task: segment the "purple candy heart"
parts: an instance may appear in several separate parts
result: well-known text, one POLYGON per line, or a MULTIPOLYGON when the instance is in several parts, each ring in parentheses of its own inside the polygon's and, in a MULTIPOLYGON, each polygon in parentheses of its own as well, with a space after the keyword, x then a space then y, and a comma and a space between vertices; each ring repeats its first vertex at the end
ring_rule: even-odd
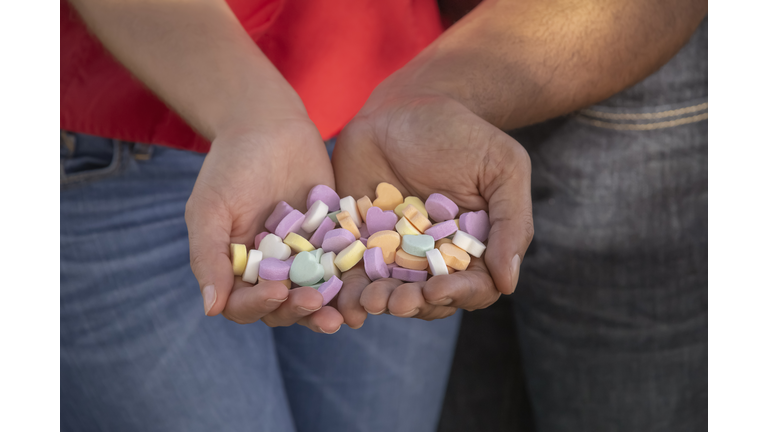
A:
POLYGON ((380 231, 393 230, 398 220, 397 215, 392 211, 384 211, 377 207, 372 207, 367 211, 366 218, 366 224, 369 235, 373 234, 380 231))
POLYGON ((446 221, 435 224, 424 232, 424 234, 429 235, 433 237, 435 241, 447 237, 452 234, 456 232, 458 228, 453 220, 446 221))
POLYGON ((428 274, 426 271, 408 269, 400 267, 394 267, 392 270, 392 278, 398 279, 402 281, 409 282, 413 282, 426 281, 428 274))
POLYGON ((280 222, 275 229, 274 233, 283 239, 285 239, 288 234, 292 232, 298 232, 300 228, 304 221, 304 216, 299 210, 293 210, 289 213, 280 222))
POLYGON ((462 214, 459 219, 459 228, 463 231, 473 236, 483 243, 488 239, 488 237, 490 230, 490 223, 488 214, 484 209, 476 212, 471 212, 462 214))
POLYGON ((320 200, 329 206, 329 212, 338 211, 340 208, 340 197, 333 189, 325 185, 320 184, 312 188, 309 192, 306 203, 308 210, 315 201, 320 200))
POLYGON ((379 247, 374 247, 365 251, 363 257, 365 271, 371 281, 383 278, 389 278, 389 270, 384 260, 382 249, 379 247))
POLYGON ((367 225, 364 223, 359 227, 358 228, 360 235, 361 238, 365 238, 367 239, 370 235, 369 231, 368 233, 367 225))
POLYGON ((347 230, 342 228, 334 229, 328 232, 324 237, 321 247, 326 252, 333 252, 337 254, 356 240, 353 234, 347 230))
POLYGON ((330 231, 335 228, 335 224, 330 217, 325 217, 321 223, 310 238, 309 240, 312 245, 316 248, 321 247, 324 237, 330 231))
POLYGON ((259 269, 259 277, 266 280, 275 281, 281 281, 289 279, 290 267, 291 267, 290 263, 274 258, 266 258, 261 261, 259 269))
POLYGON ((318 287, 318 292, 322 293, 323 299, 323 306, 327 305, 339 292, 343 284, 341 280, 334 275, 327 281, 318 287))
POLYGON ((275 233, 275 230, 278 225, 290 212, 294 210, 291 206, 284 201, 278 203, 273 211, 267 219, 265 223, 265 228, 271 233, 275 233))
POLYGON ((398 267, 397 264, 393 263, 389 264, 387 264, 388 272, 389 272, 389 276, 390 278, 392 274, 392 270, 396 267, 398 267))
POLYGON ((429 196, 425 203, 425 207, 430 217, 437 222, 446 221, 450 219, 454 219, 459 210, 458 206, 451 200, 442 194, 434 193, 429 196))

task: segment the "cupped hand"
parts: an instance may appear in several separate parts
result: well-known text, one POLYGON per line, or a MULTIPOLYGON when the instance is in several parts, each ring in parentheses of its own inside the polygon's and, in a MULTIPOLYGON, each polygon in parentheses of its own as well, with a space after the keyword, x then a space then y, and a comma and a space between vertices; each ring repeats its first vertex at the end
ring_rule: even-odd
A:
POLYGON ((215 139, 205 160, 187 204, 185 216, 189 233, 191 267, 199 283, 204 302, 205 314, 212 316, 221 313, 227 318, 238 323, 250 323, 260 320, 270 326, 285 326, 298 323, 318 332, 334 333, 344 320, 337 310, 329 306, 322 306, 322 295, 312 288, 306 287, 289 290, 280 282, 264 282, 254 285, 244 282, 233 274, 230 258, 230 243, 240 243, 254 249, 254 236, 263 229, 264 222, 279 201, 284 200, 296 208, 304 211, 306 196, 313 185, 324 184, 334 188, 333 172, 322 140, 315 126, 308 120, 274 123, 268 130, 251 130, 226 133, 215 139))
POLYGON ((404 283, 394 279, 381 279, 371 283, 360 265, 344 275, 345 284, 338 298, 339 310, 350 327, 361 326, 368 313, 377 314, 387 312, 396 316, 432 319, 450 316, 458 308, 472 310, 489 306, 502 294, 512 294, 518 281, 520 264, 533 236, 530 188, 530 159, 522 146, 508 135, 476 115, 454 99, 441 94, 391 90, 380 86, 361 111, 341 132, 334 151, 333 161, 336 183, 340 196, 369 197, 374 200, 376 184, 383 181, 393 184, 406 196, 416 196, 424 200, 432 193, 441 193, 456 202, 462 212, 484 209, 489 212, 491 227, 487 249, 482 259, 473 258, 467 271, 429 278, 426 282, 404 283))

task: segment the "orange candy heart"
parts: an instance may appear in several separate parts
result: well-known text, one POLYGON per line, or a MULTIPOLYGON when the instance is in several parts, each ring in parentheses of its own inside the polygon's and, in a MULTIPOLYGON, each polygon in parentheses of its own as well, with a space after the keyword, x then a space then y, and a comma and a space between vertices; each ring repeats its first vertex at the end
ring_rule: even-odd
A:
POLYGON ((442 244, 439 249, 448 267, 461 271, 466 270, 469 264, 470 260, 469 254, 460 248, 452 244, 442 244))
POLYGON ((372 205, 380 208, 385 211, 393 211, 399 204, 403 203, 404 197, 397 188, 390 184, 382 181, 376 188, 376 198, 373 202, 372 205))
POLYGON ((380 231, 373 234, 368 238, 367 247, 369 249, 376 247, 380 247, 384 257, 384 262, 387 264, 391 264, 395 262, 395 255, 398 248, 400 246, 401 238, 397 232, 389 230, 383 230, 385 231, 380 231))

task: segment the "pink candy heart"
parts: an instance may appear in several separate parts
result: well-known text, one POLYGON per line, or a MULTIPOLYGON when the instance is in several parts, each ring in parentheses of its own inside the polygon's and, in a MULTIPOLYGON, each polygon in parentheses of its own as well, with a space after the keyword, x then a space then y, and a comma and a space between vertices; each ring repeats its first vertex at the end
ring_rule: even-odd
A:
POLYGON ((371 207, 368 211, 366 217, 366 224, 369 236, 377 232, 388 230, 393 230, 398 220, 397 215, 392 211, 384 211, 377 207, 371 207))

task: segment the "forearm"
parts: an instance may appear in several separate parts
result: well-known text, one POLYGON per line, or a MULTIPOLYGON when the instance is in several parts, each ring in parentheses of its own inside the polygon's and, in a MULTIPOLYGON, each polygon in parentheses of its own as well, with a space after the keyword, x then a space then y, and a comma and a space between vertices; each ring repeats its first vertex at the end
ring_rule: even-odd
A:
POLYGON ((422 86, 457 99, 477 114, 500 128, 507 130, 539 122, 596 103, 645 78, 667 62, 685 43, 707 13, 707 2, 703 0, 684 0, 673 2, 662 0, 596 0, 582 1, 501 0, 484 2, 453 26, 393 78, 394 86, 422 86))
POLYGON ((241 26, 237 19, 223 0, 189 0, 184 2, 160 0, 70 0, 85 22, 110 52, 142 82, 177 112, 193 127, 210 140, 225 131, 257 128, 276 119, 306 118, 306 113, 299 97, 241 26))

